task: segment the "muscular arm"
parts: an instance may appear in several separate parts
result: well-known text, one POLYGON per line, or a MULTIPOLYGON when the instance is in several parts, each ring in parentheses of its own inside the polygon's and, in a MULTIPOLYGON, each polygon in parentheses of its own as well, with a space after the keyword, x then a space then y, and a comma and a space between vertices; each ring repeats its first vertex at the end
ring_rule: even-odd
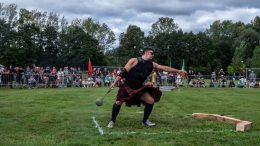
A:
POLYGON ((124 67, 128 73, 130 71, 131 69, 132 68, 138 63, 138 62, 137 58, 131 58, 124 67))
POLYGON ((176 72, 179 73, 183 73, 187 74, 187 72, 185 71, 180 70, 166 66, 160 65, 154 62, 153 63, 154 69, 161 70, 168 72, 172 72, 172 73, 176 72))
MULTIPOLYGON (((136 65, 138 61, 137 62, 137 58, 131 58, 124 67, 128 73, 131 69, 132 68, 136 65)), ((111 85, 110 88, 112 88, 116 85, 118 81, 119 81, 123 78, 121 76, 117 76, 115 80, 111 85)))

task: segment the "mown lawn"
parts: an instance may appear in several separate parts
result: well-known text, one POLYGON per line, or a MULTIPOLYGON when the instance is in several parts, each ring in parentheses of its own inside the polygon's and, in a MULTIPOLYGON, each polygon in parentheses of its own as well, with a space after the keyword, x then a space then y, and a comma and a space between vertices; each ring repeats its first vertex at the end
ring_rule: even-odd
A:
POLYGON ((35 145, 133 145, 244 145, 259 145, 260 141, 260 89, 241 89, 235 88, 231 89, 225 88, 185 88, 178 91, 164 92, 160 102, 156 103, 152 114, 149 119, 158 125, 151 128, 142 126, 141 122, 143 114, 143 107, 122 107, 114 129, 108 129, 106 126, 110 118, 112 105, 116 94, 117 88, 110 93, 105 100, 103 106, 99 107, 95 105, 96 98, 103 95, 107 89, 105 88, 90 88, 86 89, 80 88, 52 89, 12 89, 0 88, 0 145, 22 145, 26 146, 35 145), (195 119, 190 116, 195 112, 212 113, 231 116, 237 118, 253 122, 253 127, 250 131, 244 132, 236 132, 234 125, 202 119, 195 119), (102 136, 94 122, 93 117, 102 129, 104 133, 102 136))

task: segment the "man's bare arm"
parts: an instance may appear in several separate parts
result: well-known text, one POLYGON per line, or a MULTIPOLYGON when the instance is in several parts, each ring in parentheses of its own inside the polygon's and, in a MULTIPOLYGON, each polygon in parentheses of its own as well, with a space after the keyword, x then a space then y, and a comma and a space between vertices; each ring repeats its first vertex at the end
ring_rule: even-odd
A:
MULTIPOLYGON (((127 72, 129 72, 131 69, 132 68, 137 64, 137 59, 135 58, 131 58, 124 67, 127 72)), ((124 77, 118 76, 117 76, 114 82, 111 84, 110 88, 116 87, 114 86, 116 85, 118 81, 119 81, 124 77)))
POLYGON ((176 72, 179 73, 183 73, 187 74, 187 72, 182 70, 180 70, 166 66, 160 65, 154 62, 153 63, 154 69, 158 70, 162 70, 168 72, 172 72, 172 73, 176 72))
POLYGON ((131 58, 124 67, 128 73, 131 69, 132 68, 136 65, 138 61, 137 62, 137 58, 131 58))

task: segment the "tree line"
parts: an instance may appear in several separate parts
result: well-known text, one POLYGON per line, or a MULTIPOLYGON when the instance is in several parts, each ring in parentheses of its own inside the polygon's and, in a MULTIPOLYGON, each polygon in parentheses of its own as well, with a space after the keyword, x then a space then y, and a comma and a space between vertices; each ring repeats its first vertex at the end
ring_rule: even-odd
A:
POLYGON ((35 64, 41 66, 49 66, 47 65, 62 66, 66 65, 73 66, 86 67, 89 57, 94 65, 123 66, 130 57, 135 57, 140 55, 140 50, 147 46, 155 48, 155 61, 161 64, 168 65, 173 67, 180 68, 184 59, 185 61, 185 69, 190 70, 199 71, 203 73, 209 73, 214 70, 218 70, 222 68, 230 74, 239 73, 246 67, 260 67, 260 16, 256 16, 248 25, 242 22, 233 22, 229 20, 222 21, 218 20, 212 23, 208 29, 196 33, 192 32, 183 32, 173 18, 166 17, 162 17, 152 24, 149 34, 145 35, 144 31, 139 26, 133 25, 129 25, 126 30, 120 34, 117 47, 115 47, 116 36, 106 23, 100 23, 92 18, 80 19, 77 18, 68 23, 65 17, 52 12, 42 12, 37 10, 17 9, 17 4, 10 4, 6 5, 0 2, 0 64, 23 66, 35 64))

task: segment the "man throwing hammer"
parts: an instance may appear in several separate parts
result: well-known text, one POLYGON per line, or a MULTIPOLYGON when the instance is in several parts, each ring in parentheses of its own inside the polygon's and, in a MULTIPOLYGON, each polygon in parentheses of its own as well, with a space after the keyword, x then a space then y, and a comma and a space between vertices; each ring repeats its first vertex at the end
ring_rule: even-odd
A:
POLYGON ((120 110, 122 103, 126 102, 126 106, 136 105, 140 106, 141 103, 145 105, 144 112, 143 121, 142 121, 145 126, 155 126, 155 124, 148 120, 149 116, 151 113, 155 102, 159 102, 162 92, 157 88, 153 87, 151 82, 145 82, 147 78, 151 73, 154 69, 157 70, 162 70, 168 72, 176 72, 182 74, 182 73, 186 74, 186 71, 179 70, 171 67, 160 65, 152 61, 154 54, 154 50, 151 48, 145 48, 142 53, 142 56, 137 58, 131 58, 124 67, 124 68, 111 85, 110 87, 113 88, 120 80, 124 78, 124 81, 122 85, 120 85, 116 99, 112 109, 112 115, 111 120, 107 126, 109 128, 113 128, 116 121, 117 116, 120 110))

